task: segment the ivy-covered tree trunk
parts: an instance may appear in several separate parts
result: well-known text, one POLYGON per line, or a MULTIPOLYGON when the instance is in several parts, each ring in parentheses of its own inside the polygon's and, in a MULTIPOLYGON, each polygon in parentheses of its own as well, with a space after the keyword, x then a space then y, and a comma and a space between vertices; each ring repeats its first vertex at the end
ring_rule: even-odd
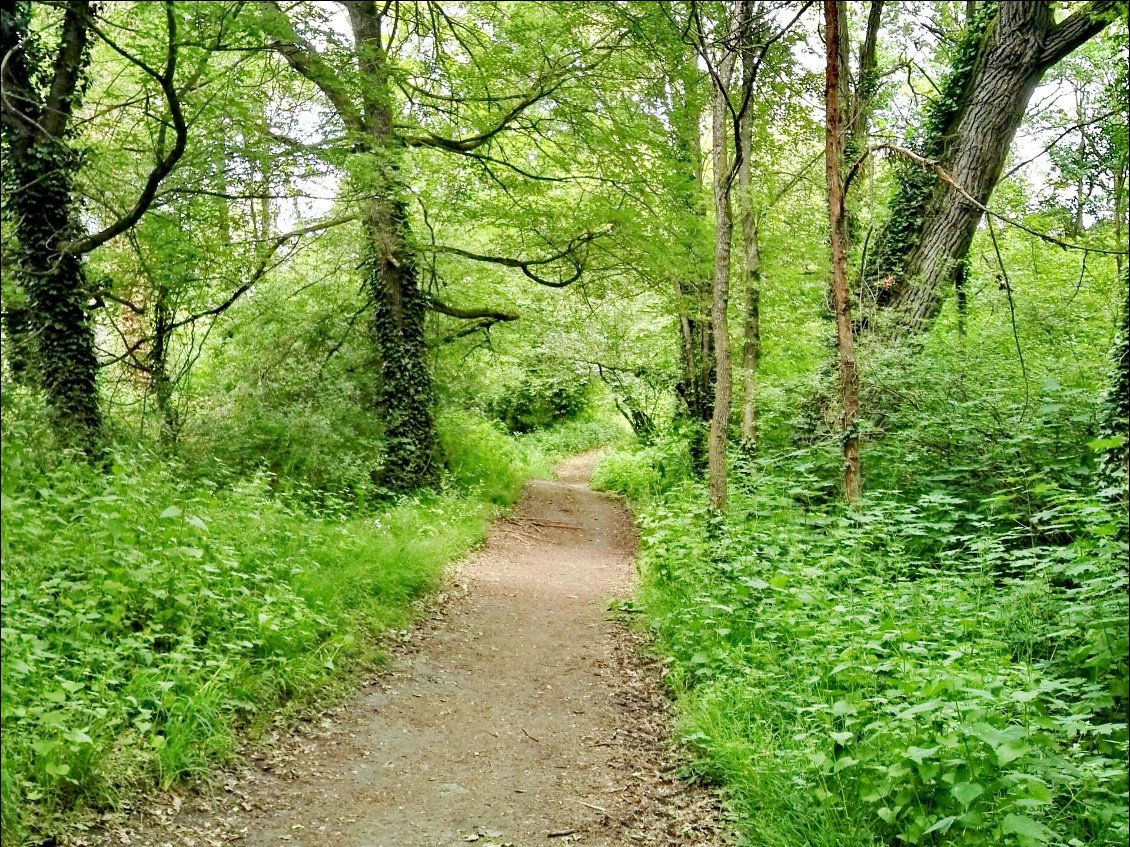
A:
POLYGON ((269 1, 266 25, 276 38, 273 45, 295 70, 319 88, 339 117, 351 139, 350 178, 360 196, 365 260, 365 285, 373 307, 372 333, 379 362, 376 395, 379 409, 384 418, 385 452, 383 467, 375 475, 385 488, 399 493, 430 485, 438 476, 441 457, 434 416, 434 400, 424 328, 428 300, 418 283, 417 259, 405 198, 406 194, 401 168, 405 144, 396 131, 387 51, 381 26, 391 6, 368 0, 348 0, 342 3, 348 14, 354 43, 355 89, 319 53, 300 38, 279 3, 269 1))
POLYGON ((1119 319, 1119 326, 1112 357, 1112 376, 1104 405, 1103 423, 1100 435, 1111 442, 1100 460, 1100 473, 1104 488, 1114 495, 1111 499, 1120 499, 1124 501, 1130 496, 1130 393, 1130 268, 1124 268, 1121 278, 1123 286, 1123 305, 1119 319))
MULTIPOLYGON (((986 204, 999 179, 1015 132, 1022 120, 1032 94, 1046 70, 1105 27, 1117 4, 1103 0, 1093 1, 1058 24, 1053 21, 1051 4, 1037 0, 982 3, 976 10, 956 50, 952 68, 924 118, 916 143, 919 154, 938 163, 979 203, 986 204)), ((966 257, 982 212, 932 171, 910 162, 900 165, 897 192, 889 207, 890 216, 864 273, 879 305, 890 309, 883 330, 896 336, 925 329, 940 310, 943 290, 954 282, 960 262, 966 257)))
POLYGON ((727 446, 732 394, 732 375, 728 317, 730 259, 733 226, 730 195, 732 183, 731 163, 728 151, 727 138, 730 132, 728 92, 735 56, 734 51, 727 51, 719 65, 712 106, 712 176, 715 222, 714 260, 711 301, 711 322, 714 339, 714 358, 717 369, 712 414, 708 436, 708 483, 711 506, 718 512, 724 511, 727 497, 727 446))
POLYGON ((386 462, 380 475, 382 485, 394 491, 408 491, 435 482, 439 469, 439 448, 434 416, 434 396, 428 362, 425 328, 427 300, 418 283, 416 256, 401 176, 402 144, 395 134, 386 54, 381 39, 381 16, 374 2, 347 3, 362 79, 362 122, 368 150, 362 160, 369 172, 353 174, 368 192, 363 221, 367 250, 366 284, 373 303, 373 335, 381 362, 377 397, 384 417, 386 462))
POLYGON ((101 416, 96 389, 97 363, 89 304, 90 296, 80 254, 66 248, 80 233, 74 196, 74 178, 80 160, 70 141, 69 120, 81 97, 89 57, 88 26, 94 11, 88 2, 66 3, 53 77, 45 95, 38 85, 41 57, 32 53, 38 42, 30 30, 31 3, 5 4, 0 13, 0 50, 3 54, 3 141, 8 163, 6 188, 8 221, 16 240, 15 255, 19 286, 27 297, 20 327, 22 364, 45 394, 59 442, 94 457, 100 452, 101 416))
MULTIPOLYGON (((741 448, 752 455, 756 448, 757 393, 761 350, 760 325, 760 301, 762 280, 759 235, 760 216, 754 208, 752 166, 754 108, 748 103, 739 122, 738 140, 740 157, 738 175, 739 214, 742 240, 742 264, 745 286, 745 299, 742 317, 742 341, 740 368, 741 386, 741 448)), ((743 78, 752 86, 756 68, 753 37, 743 37, 739 46, 743 78)), ((745 16, 751 13, 746 5, 742 11, 745 16)), ((751 27, 752 23, 747 19, 746 26, 751 27)))

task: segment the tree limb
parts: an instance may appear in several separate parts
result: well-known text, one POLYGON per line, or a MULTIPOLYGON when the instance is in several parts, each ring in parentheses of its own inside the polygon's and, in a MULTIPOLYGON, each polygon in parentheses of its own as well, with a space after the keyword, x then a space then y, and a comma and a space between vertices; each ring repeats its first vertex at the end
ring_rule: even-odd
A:
POLYGON ((563 288, 577 281, 583 272, 585 266, 574 257, 578 249, 600 237, 609 234, 613 228, 610 223, 598 229, 585 233, 571 240, 563 249, 548 257, 528 260, 480 254, 454 247, 442 245, 435 245, 430 248, 433 252, 460 256, 468 259, 520 269, 524 275, 541 285, 557 288, 563 288), (548 265, 561 260, 568 261, 574 267, 574 272, 570 277, 556 281, 543 278, 530 269, 534 267, 548 265))
POLYGON ((916 164, 934 171, 940 179, 955 190, 966 201, 985 214, 993 217, 1008 225, 1021 230, 1044 241, 1066 249, 1110 255, 1129 255, 1130 251, 1124 250, 1111 250, 1066 242, 1011 219, 995 211, 978 201, 943 168, 938 164, 898 145, 883 143, 868 147, 852 165, 848 172, 844 182, 844 196, 851 182, 871 153, 886 150, 894 153, 916 164))
POLYGON ((345 86, 319 53, 301 40, 288 17, 276 0, 260 0, 261 4, 274 11, 277 22, 286 29, 288 41, 274 40, 271 45, 295 71, 317 87, 326 97, 348 130, 360 134, 364 131, 364 121, 345 86))
POLYGON ((428 303, 428 307, 435 312, 459 319, 489 319, 495 322, 501 322, 517 320, 519 315, 485 308, 481 309, 454 307, 432 296, 428 303))
POLYGON ((61 245, 60 250, 65 253, 86 254, 134 226, 149 208, 153 201, 160 183, 168 176, 184 153, 187 145, 188 127, 182 112, 178 93, 174 84, 178 55, 177 28, 173 0, 166 0, 165 8, 168 44, 164 71, 159 73, 142 61, 122 49, 99 29, 91 25, 91 29, 116 52, 154 78, 159 84, 168 106, 173 124, 175 136, 173 146, 167 155, 161 156, 149 176, 132 209, 113 223, 99 232, 61 245))
POLYGON ((266 272, 275 253, 289 240, 356 220, 359 214, 349 214, 322 221, 281 234, 271 241, 265 254, 250 276, 227 298, 217 306, 199 312, 170 325, 169 330, 171 331, 192 323, 202 318, 221 314, 229 308, 258 282, 266 272))
POLYGON ((1094 0, 1050 29, 1040 57, 1041 66, 1048 69, 1105 28, 1113 19, 1118 3, 1113 0, 1094 0))

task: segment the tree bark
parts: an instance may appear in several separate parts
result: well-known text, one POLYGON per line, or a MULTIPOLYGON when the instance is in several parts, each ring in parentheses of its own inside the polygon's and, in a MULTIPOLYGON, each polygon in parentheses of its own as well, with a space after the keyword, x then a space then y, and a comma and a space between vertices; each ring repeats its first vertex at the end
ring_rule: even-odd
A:
MULTIPOLYGON (((1052 20, 1050 4, 1036 0, 1011 0, 1007 2, 980 4, 959 48, 951 72, 926 117, 918 152, 941 165, 979 202, 985 205, 999 179, 1012 141, 1033 92, 1047 69, 1104 28, 1115 3, 1110 0, 1095 0, 1058 24, 1052 20)), ((885 333, 897 337, 926 329, 940 309, 942 292, 953 281, 960 261, 966 256, 982 212, 932 173, 908 163, 900 167, 899 187, 889 208, 890 218, 879 237, 873 261, 864 269, 865 281, 874 288, 877 303, 890 310, 885 333)))
MULTIPOLYGON (((761 280, 758 223, 751 213, 748 228, 743 209, 744 268, 746 277, 746 298, 744 312, 742 360, 742 381, 743 395, 741 425, 743 449, 751 453, 756 451, 757 439, 757 392, 761 352, 760 329, 760 298, 761 280)), ((747 192, 743 189, 743 197, 747 192)))
POLYGON ((1115 496, 1107 498, 1113 500, 1122 500, 1124 509, 1126 500, 1130 497, 1130 419, 1130 268, 1125 268, 1120 279, 1124 289, 1115 342, 1112 354, 1112 374, 1103 409, 1103 422, 1099 432, 1102 437, 1110 439, 1121 439, 1120 443, 1106 449, 1100 460, 1100 480, 1104 487, 1115 496))
MULTIPOLYGON (((351 177, 364 197, 360 208, 364 240, 365 285, 373 306, 372 334, 379 360, 376 395, 378 408, 384 419, 384 463, 372 476, 385 488, 399 493, 431 484, 439 477, 440 451, 434 416, 434 400, 424 329, 428 299, 418 284, 417 258, 407 208, 402 167, 405 143, 395 129, 389 64, 381 30, 387 3, 380 9, 374 0, 349 0, 343 3, 349 15, 360 92, 359 96, 350 90, 317 52, 303 44, 291 28, 288 39, 273 44, 294 70, 321 89, 354 141, 351 177)), ((290 24, 278 3, 270 3, 281 23, 290 24)))
POLYGON ((730 122, 729 107, 727 103, 728 89, 734 61, 734 53, 728 50, 719 65, 712 104, 712 174, 715 220, 714 260, 711 305, 711 321, 716 369, 714 400, 707 445, 709 498, 712 508, 718 511, 724 510, 727 496, 727 445, 732 393, 732 376, 728 316, 730 253, 732 222, 730 195, 732 179, 727 140, 730 122))
MULTIPOLYGON (((1114 202, 1114 224, 1115 244, 1117 249, 1122 249, 1125 245, 1124 227, 1126 210, 1126 187, 1129 158, 1124 154, 1115 167, 1113 180, 1114 202)), ((1125 257, 1120 253, 1115 255, 1117 276, 1121 279, 1123 277, 1125 257)))
POLYGON ((848 239, 843 190, 843 175, 844 135, 849 126, 844 114, 846 84, 842 73, 845 63, 843 53, 846 4, 840 0, 824 0, 825 26, 827 54, 825 104, 826 108, 826 178, 831 240, 832 270, 832 294, 836 319, 840 390, 842 407, 843 455, 843 494, 848 503, 856 501, 861 493, 860 455, 857 427, 859 389, 855 363, 854 342, 847 288, 847 253, 848 239))
POLYGON ((365 159, 369 194, 363 214, 367 253, 366 283, 374 303, 373 332, 381 359, 378 399, 385 417, 385 461, 380 477, 382 486, 401 493, 436 481, 440 465, 434 415, 434 400, 425 335, 427 299, 418 282, 417 267, 401 169, 405 146, 394 130, 389 70, 381 33, 381 14, 372 0, 346 3, 351 23, 362 80, 362 126, 368 149, 365 159))
POLYGON ((80 158, 67 137, 70 118, 82 95, 82 79, 89 62, 88 25, 94 14, 91 3, 75 0, 65 7, 53 79, 45 95, 35 81, 39 71, 25 51, 30 39, 30 3, 6 4, 0 15, 0 50, 3 54, 3 139, 9 167, 8 202, 11 222, 18 246, 15 254, 19 285, 27 295, 28 365, 35 383, 42 389, 52 414, 53 428, 61 444, 96 458, 102 451, 102 421, 96 386, 97 364, 89 304, 90 293, 80 255, 63 247, 81 233, 73 185, 80 158))
MULTIPOLYGON (((761 355, 760 328, 760 290, 762 281, 759 242, 759 219, 754 209, 752 190, 752 144, 753 108, 748 108, 743 112, 739 129, 740 159, 738 174, 739 204, 743 247, 743 270, 745 278, 745 303, 743 311, 743 340, 741 362, 742 396, 741 425, 742 448, 752 454, 756 449, 757 433, 756 426, 758 373, 761 355)), ((753 73, 753 46, 750 39, 744 39, 741 48, 743 78, 750 78, 753 73)))
POLYGON ((716 371, 713 340, 708 309, 709 300, 708 271, 700 257, 696 225, 706 218, 703 181, 700 131, 701 113, 691 88, 696 84, 688 75, 683 81, 682 97, 676 90, 671 102, 672 143, 678 168, 678 185, 673 193, 679 216, 687 231, 685 241, 688 251, 684 266, 691 271, 673 282, 680 340, 680 376, 674 387, 680 402, 680 415, 691 430, 689 444, 692 467, 696 473, 705 472, 707 463, 706 435, 713 412, 714 388, 716 371))

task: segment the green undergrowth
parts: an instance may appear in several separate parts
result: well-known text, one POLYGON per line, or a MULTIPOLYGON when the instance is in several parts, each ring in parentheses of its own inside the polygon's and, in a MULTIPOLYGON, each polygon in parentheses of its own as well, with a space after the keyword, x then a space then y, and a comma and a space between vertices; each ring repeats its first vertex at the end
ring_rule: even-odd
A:
POLYGON ((996 496, 986 496, 949 478, 895 491, 872 490, 857 509, 806 501, 812 482, 798 468, 835 465, 834 456, 788 455, 737 468, 725 518, 710 514, 703 487, 664 470, 681 461, 678 449, 655 447, 611 453, 594 474, 602 487, 635 497, 641 529, 642 608, 667 666, 684 736, 696 754, 700 773, 724 785, 746 844, 762 847, 805 845, 1122 845, 1127 843, 1127 524, 1124 506, 1111 506, 1082 491, 1060 488, 1045 473, 995 480, 996 496))
POLYGON ((614 431, 607 425, 573 422, 519 441, 471 415, 446 415, 440 424, 450 467, 441 490, 374 506, 350 502, 333 491, 314 491, 280 480, 267 470, 249 474, 177 464, 164 457, 119 451, 108 474, 28 447, 35 435, 6 425, 3 452, 2 804, 4 844, 37 843, 87 812, 113 806, 127 794, 200 776, 232 755, 238 742, 296 711, 348 689, 343 683, 382 660, 376 635, 408 624, 414 600, 435 586, 445 565, 481 541, 491 518, 516 499, 528 475, 545 472, 562 455, 606 441, 614 431))

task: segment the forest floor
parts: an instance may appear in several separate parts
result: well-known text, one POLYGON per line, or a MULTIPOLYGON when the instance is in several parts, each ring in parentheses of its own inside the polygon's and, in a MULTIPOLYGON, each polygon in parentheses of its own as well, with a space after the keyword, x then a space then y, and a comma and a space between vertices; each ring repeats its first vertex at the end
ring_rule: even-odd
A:
POLYGON ((562 464, 555 481, 532 481, 514 512, 495 524, 484 547, 461 563, 422 624, 402 638, 390 663, 348 702, 308 722, 278 730, 245 764, 190 794, 167 794, 138 811, 106 820, 102 834, 80 836, 76 844, 305 846, 310 847, 532 847, 536 845, 721 845, 723 816, 715 793, 679 779, 658 663, 645 654, 643 639, 609 611, 609 598, 627 598, 633 589, 635 537, 629 513, 617 499, 592 491, 586 482, 596 457, 591 452, 562 464))

